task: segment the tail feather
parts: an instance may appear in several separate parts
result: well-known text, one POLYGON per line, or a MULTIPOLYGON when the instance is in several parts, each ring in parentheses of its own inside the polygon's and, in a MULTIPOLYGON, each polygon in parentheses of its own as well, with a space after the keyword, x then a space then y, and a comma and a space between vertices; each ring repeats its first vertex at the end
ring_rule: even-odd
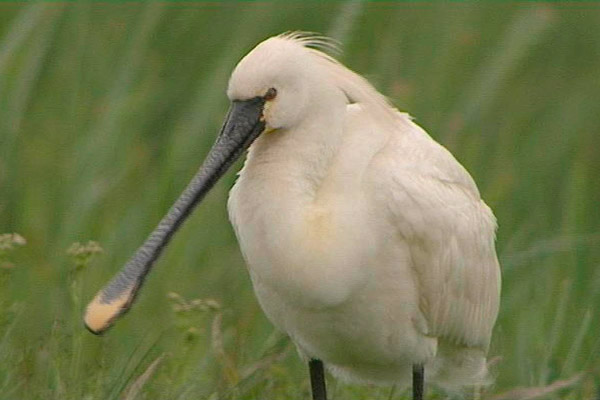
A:
POLYGON ((487 386, 493 383, 493 379, 487 368, 486 353, 482 349, 462 347, 442 342, 439 344, 437 356, 430 366, 428 371, 433 383, 450 392, 460 392, 464 387, 475 386, 487 386))

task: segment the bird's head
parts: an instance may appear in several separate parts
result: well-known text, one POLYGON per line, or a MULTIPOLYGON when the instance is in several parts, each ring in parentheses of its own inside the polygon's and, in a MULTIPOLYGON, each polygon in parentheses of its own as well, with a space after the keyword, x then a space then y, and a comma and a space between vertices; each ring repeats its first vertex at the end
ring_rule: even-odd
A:
POLYGON ((230 78, 227 94, 231 102, 242 102, 254 99, 262 99, 262 107, 261 118, 265 123, 267 131, 290 128, 295 126, 314 110, 318 108, 330 108, 332 104, 346 102, 345 96, 328 77, 324 65, 328 64, 325 54, 308 47, 320 39, 296 34, 285 34, 267 39, 259 44, 241 60, 235 68, 230 78))

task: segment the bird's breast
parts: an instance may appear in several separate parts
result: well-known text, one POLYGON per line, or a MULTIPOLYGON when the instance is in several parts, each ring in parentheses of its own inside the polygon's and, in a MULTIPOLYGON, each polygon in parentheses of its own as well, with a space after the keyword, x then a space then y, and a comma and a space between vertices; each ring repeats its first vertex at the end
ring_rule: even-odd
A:
MULTIPOLYGON (((369 231, 369 221, 360 199, 354 199, 351 205, 343 204, 340 199, 331 199, 317 203, 293 182, 256 179, 243 175, 231 191, 229 202, 229 212, 238 240, 256 289, 259 285, 265 291, 274 291, 285 301, 295 306, 315 309, 331 307, 343 302, 369 280, 369 270, 363 267, 374 249, 375 242, 369 231)), ((256 291, 263 308, 267 308, 261 298, 261 291, 256 291)))

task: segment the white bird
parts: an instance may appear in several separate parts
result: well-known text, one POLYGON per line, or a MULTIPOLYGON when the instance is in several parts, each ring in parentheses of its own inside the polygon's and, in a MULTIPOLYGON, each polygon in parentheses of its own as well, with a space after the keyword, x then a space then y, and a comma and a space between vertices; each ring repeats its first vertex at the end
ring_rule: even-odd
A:
POLYGON ((422 398, 424 374, 431 383, 451 390, 487 382, 486 356, 499 307, 500 270, 494 246, 496 223, 493 213, 483 201, 472 178, 458 161, 405 114, 398 112, 367 81, 320 50, 327 40, 298 33, 288 33, 264 40, 239 62, 232 74, 227 93, 233 104, 221 133, 198 174, 136 255, 88 307, 85 324, 95 333, 104 331, 129 308, 149 269, 178 226, 235 159, 249 147, 248 157, 229 198, 228 210, 260 304, 272 324, 288 334, 310 365, 313 399, 326 399, 323 362, 332 374, 345 380, 387 384, 409 385, 412 375, 414 398, 422 398))

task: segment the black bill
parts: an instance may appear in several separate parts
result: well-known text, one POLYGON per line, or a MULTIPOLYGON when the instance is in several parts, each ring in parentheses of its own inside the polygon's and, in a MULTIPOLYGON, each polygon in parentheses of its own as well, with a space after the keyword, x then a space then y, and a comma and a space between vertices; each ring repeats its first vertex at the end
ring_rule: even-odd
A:
POLYGON ((116 276, 96 296, 88 306, 84 319, 85 325, 92 333, 100 334, 110 327, 118 317, 128 311, 152 266, 179 227, 218 180, 263 131, 265 125, 261 118, 265 100, 261 96, 247 100, 233 102, 217 140, 209 152, 202 166, 172 207, 144 243, 116 276))

